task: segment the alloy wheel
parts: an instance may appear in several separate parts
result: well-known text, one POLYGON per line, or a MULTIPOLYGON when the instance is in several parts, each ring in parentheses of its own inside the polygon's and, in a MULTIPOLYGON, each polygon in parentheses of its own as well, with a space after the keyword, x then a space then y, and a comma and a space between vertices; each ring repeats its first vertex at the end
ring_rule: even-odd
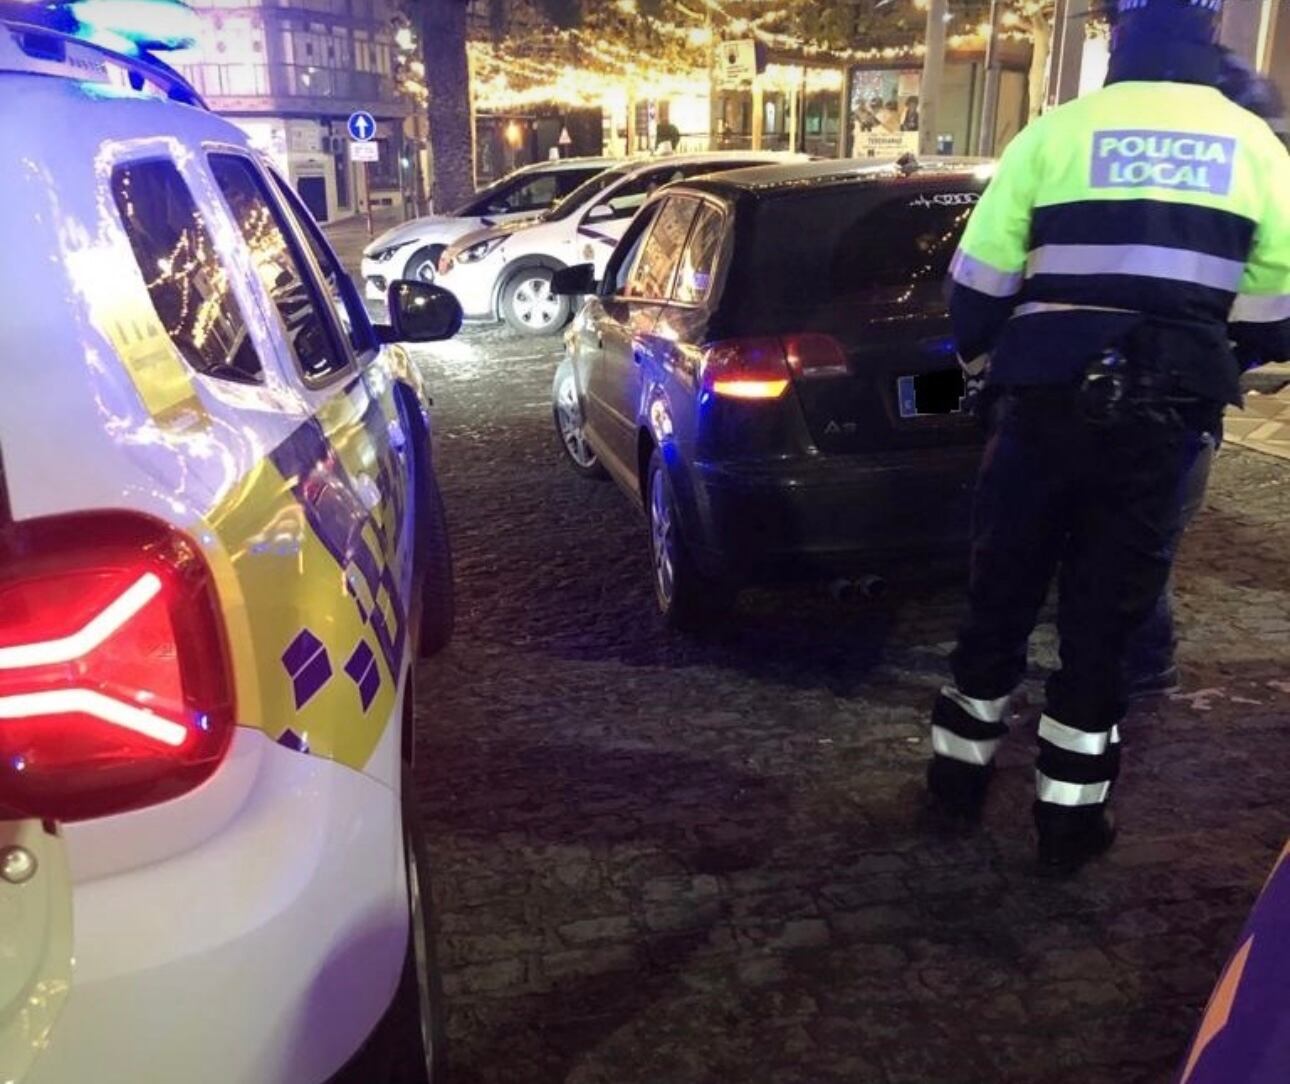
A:
POLYGON ((671 605, 674 599, 675 583, 675 549, 676 541, 672 511, 664 476, 661 470, 656 470, 652 476, 650 486, 650 518, 651 540, 655 582, 661 603, 666 607, 671 605))
POLYGON ((586 441, 584 423, 575 380, 571 374, 561 382, 556 399, 557 422, 561 438, 570 457, 577 466, 589 470, 597 465, 597 457, 586 441))
POLYGON ((521 323, 534 329, 547 329, 557 320, 561 310, 561 298, 551 292, 550 281, 544 277, 531 277, 521 281, 515 289, 512 298, 512 309, 521 323))

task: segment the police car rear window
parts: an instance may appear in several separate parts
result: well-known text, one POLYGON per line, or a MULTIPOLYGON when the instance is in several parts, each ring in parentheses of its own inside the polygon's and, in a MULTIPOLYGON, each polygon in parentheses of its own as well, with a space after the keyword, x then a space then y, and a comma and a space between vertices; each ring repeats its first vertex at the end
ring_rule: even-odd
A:
POLYGON ((159 320, 187 363, 197 372, 222 379, 255 384, 263 379, 262 365, 249 335, 245 319, 231 287, 231 279, 204 220, 175 164, 168 160, 146 160, 122 164, 113 171, 112 188, 114 199, 159 320))

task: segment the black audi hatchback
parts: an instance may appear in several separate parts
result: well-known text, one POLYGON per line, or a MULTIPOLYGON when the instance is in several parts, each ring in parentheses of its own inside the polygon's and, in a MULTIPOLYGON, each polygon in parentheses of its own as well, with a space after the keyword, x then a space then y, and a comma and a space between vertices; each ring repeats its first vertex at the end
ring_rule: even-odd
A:
POLYGON ((986 182, 988 166, 933 159, 922 163, 824 162, 751 168, 669 185, 644 206, 616 249, 601 283, 593 283, 590 265, 570 268, 556 276, 556 291, 588 297, 566 337, 567 354, 554 383, 554 412, 559 441, 574 467, 587 476, 610 474, 647 513, 656 595, 666 617, 679 627, 697 625, 728 609, 739 586, 770 578, 878 573, 963 551, 970 489, 980 453, 980 428, 959 410, 964 388, 949 333, 943 283, 964 226, 986 182))

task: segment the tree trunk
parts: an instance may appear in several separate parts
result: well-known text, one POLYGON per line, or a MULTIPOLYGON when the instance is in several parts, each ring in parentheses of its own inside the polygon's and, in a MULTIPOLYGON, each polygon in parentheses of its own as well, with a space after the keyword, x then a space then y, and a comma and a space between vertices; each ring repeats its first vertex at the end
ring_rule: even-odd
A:
POLYGON ((1052 27, 1046 14, 1040 12, 1032 15, 1030 19, 1033 45, 1033 54, 1029 77, 1029 120, 1034 121, 1043 110, 1047 75, 1051 58, 1052 40, 1052 27))
POLYGON ((423 21, 421 31, 429 101, 428 111, 429 133, 433 159, 434 205, 437 212, 442 213, 464 205, 474 193, 474 135, 469 83, 469 67, 466 48, 467 0, 422 0, 423 21))

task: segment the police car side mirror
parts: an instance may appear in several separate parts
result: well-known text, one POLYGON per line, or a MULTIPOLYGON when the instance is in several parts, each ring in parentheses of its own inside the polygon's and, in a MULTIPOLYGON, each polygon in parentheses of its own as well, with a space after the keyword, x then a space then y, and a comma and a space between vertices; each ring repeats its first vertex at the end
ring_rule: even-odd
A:
POLYGON ((426 283, 407 280, 399 280, 390 285, 388 293, 388 306, 391 324, 378 330, 383 341, 416 343, 435 342, 450 339, 461 329, 464 311, 455 296, 444 288, 426 283))
POLYGON ((614 218, 616 214, 612 205, 606 203, 602 203, 594 206, 588 210, 585 219, 588 222, 606 221, 614 218))

